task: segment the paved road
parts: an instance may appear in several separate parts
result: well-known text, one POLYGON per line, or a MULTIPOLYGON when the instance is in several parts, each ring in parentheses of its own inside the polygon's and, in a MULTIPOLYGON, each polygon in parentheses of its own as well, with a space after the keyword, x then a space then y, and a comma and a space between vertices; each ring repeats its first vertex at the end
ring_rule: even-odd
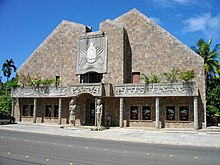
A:
POLYGON ((35 133, 39 133, 53 135, 58 135, 74 137, 89 138, 120 141, 137 142, 143 143, 164 144, 177 145, 190 146, 209 147, 220 148, 220 130, 219 128, 195 131, 196 130, 190 130, 186 131, 176 129, 176 130, 173 129, 169 130, 165 129, 157 130, 135 129, 129 128, 112 128, 107 130, 101 131, 92 131, 86 127, 73 127, 65 126, 64 128, 60 128, 60 125, 33 124, 27 123, 29 124, 19 123, 18 124, 4 125, 0 125, 0 130, 11 130, 18 131, 35 133))
POLYGON ((1 130, 0 135, 0 165, 7 165, 11 164, 16 165, 41 165, 45 164, 54 165, 135 165, 141 165, 145 164, 154 165, 184 165, 188 164, 199 165, 219 165, 220 150, 219 148, 180 146, 161 144, 131 143, 133 142, 121 142, 105 140, 90 139, 64 136, 58 136, 43 134, 31 133, 5 130, 1 130))

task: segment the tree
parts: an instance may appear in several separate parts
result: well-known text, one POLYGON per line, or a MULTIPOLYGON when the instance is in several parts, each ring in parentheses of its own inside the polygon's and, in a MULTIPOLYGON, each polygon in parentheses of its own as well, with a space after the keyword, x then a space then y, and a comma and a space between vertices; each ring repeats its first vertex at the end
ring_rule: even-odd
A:
POLYGON ((220 97, 218 97, 220 92, 220 78, 217 78, 213 79, 214 80, 208 82, 208 86, 207 91, 208 95, 207 96, 207 112, 212 114, 216 114, 220 115, 220 97))
POLYGON ((206 88, 206 104, 207 112, 206 110, 207 116, 207 122, 213 124, 213 117, 215 114, 220 115, 220 99, 219 95, 220 91, 220 77, 219 79, 220 73, 220 62, 219 64, 220 59, 219 57, 220 51, 218 51, 220 47, 220 44, 216 44, 213 49, 211 49, 212 39, 209 40, 208 43, 201 39, 197 42, 196 46, 191 47, 192 49, 204 59, 205 78, 206 88))
POLYGON ((0 110, 3 111, 10 113, 11 113, 12 101, 12 99, 10 95, 3 95, 5 96, 0 96, 0 110))
POLYGON ((16 77, 18 76, 14 77, 7 82, 3 83, 0 84, 0 110, 5 111, 9 113, 11 112, 12 100, 11 93, 11 89, 14 88, 18 87, 17 82, 18 84, 18 77, 16 77))
POLYGON ((14 72, 16 71, 16 67, 12 59, 9 60, 6 60, 3 64, 2 68, 3 74, 7 79, 7 83, 9 79, 10 78, 12 73, 12 68, 14 72))
POLYGON ((191 47, 192 49, 193 50, 198 54, 204 59, 204 66, 205 70, 206 86, 209 79, 211 79, 215 78, 218 74, 220 70, 220 65, 218 59, 219 61, 219 55, 220 51, 217 50, 220 48, 220 44, 216 44, 214 48, 215 49, 211 49, 212 39, 209 40, 208 43, 206 42, 202 39, 201 39, 197 42, 196 46, 191 47))
POLYGON ((2 77, 0 77, 0 97, 1 95, 3 86, 2 77))

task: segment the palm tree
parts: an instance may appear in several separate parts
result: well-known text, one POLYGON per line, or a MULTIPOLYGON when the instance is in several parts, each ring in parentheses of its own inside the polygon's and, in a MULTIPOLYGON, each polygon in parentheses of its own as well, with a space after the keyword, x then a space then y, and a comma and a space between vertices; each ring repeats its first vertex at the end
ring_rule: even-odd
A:
POLYGON ((220 51, 217 50, 220 48, 220 44, 216 44, 213 50, 211 50, 211 47, 212 39, 209 40, 208 43, 206 42, 202 39, 201 39, 197 42, 196 46, 191 47, 192 49, 193 50, 202 57, 203 57, 204 61, 205 74, 206 82, 207 84, 208 80, 212 79, 217 76, 218 76, 220 70, 219 55, 220 51))
POLYGON ((7 79, 7 83, 9 79, 10 78, 12 73, 12 68, 14 72, 16 71, 16 67, 12 59, 9 60, 6 60, 3 64, 2 68, 3 74, 7 79))

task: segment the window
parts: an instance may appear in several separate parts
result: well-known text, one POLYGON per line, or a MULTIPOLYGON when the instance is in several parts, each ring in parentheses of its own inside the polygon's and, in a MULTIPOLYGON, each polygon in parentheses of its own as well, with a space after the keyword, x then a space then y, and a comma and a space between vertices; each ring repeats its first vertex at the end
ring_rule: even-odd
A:
POLYGON ((167 106, 166 109, 166 120, 175 120, 175 107, 173 106, 167 106))
POLYGON ((151 112, 151 107, 149 106, 143 106, 142 109, 142 120, 151 120, 151 115, 152 117, 151 112))
POLYGON ((33 116, 34 109, 34 105, 30 105, 30 116, 33 116))
POLYGON ((52 117, 57 118, 59 115, 59 105, 46 105, 45 110, 45 117, 51 117, 54 118, 52 117))
POLYGON ((34 105, 23 105, 22 110, 22 116, 33 117, 34 105))
POLYGON ((92 27, 86 26, 86 33, 91 32, 92 32, 92 27))
POLYGON ((58 117, 59 105, 54 105, 54 117, 58 117))
POLYGON ((180 106, 179 109, 179 120, 182 121, 189 121, 189 107, 187 106, 180 106))
POLYGON ((45 113, 45 117, 51 117, 52 115, 52 109, 51 105, 46 105, 45 113))
POLYGON ((22 116, 29 116, 29 114, 28 105, 23 105, 22 112, 22 116))
POLYGON ((139 116, 138 118, 138 106, 131 106, 130 109, 130 119, 133 120, 138 120, 139 116))
POLYGON ((102 79, 102 74, 101 74, 94 72, 89 72, 91 73, 87 73, 85 74, 80 76, 80 82, 83 83, 101 83, 102 79))
POLYGON ((55 86, 58 87, 60 84, 60 76, 56 76, 55 82, 55 86))
POLYGON ((132 75, 132 82, 135 84, 139 84, 140 82, 140 72, 133 72, 132 75))

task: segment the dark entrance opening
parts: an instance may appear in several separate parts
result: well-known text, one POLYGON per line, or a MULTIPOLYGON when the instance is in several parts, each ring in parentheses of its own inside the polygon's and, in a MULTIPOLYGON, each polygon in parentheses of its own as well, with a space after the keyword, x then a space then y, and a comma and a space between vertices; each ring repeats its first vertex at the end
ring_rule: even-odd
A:
MULTIPOLYGON (((96 103, 95 103, 98 98, 95 97, 90 94, 86 93, 84 93, 78 96, 77 97, 77 104, 80 108, 81 112, 77 113, 80 115, 80 118, 83 122, 84 120, 83 125, 90 126, 95 126, 95 118, 96 114, 95 113, 96 103)), ((99 98, 101 99, 101 103, 103 106, 102 121, 102 125, 103 127, 106 123, 105 110, 105 100, 104 98, 99 98)))
MULTIPOLYGON (((96 116, 95 112, 96 114, 95 109, 95 99, 93 100, 87 99, 86 110, 86 120, 85 124, 89 126, 95 126, 95 117, 96 116)), ((105 114, 104 103, 102 103, 103 107, 102 116, 102 126, 104 126, 105 122, 105 114)))
POLYGON ((95 103, 90 103, 90 115, 89 113, 90 117, 90 124, 94 125, 95 123, 95 103))

